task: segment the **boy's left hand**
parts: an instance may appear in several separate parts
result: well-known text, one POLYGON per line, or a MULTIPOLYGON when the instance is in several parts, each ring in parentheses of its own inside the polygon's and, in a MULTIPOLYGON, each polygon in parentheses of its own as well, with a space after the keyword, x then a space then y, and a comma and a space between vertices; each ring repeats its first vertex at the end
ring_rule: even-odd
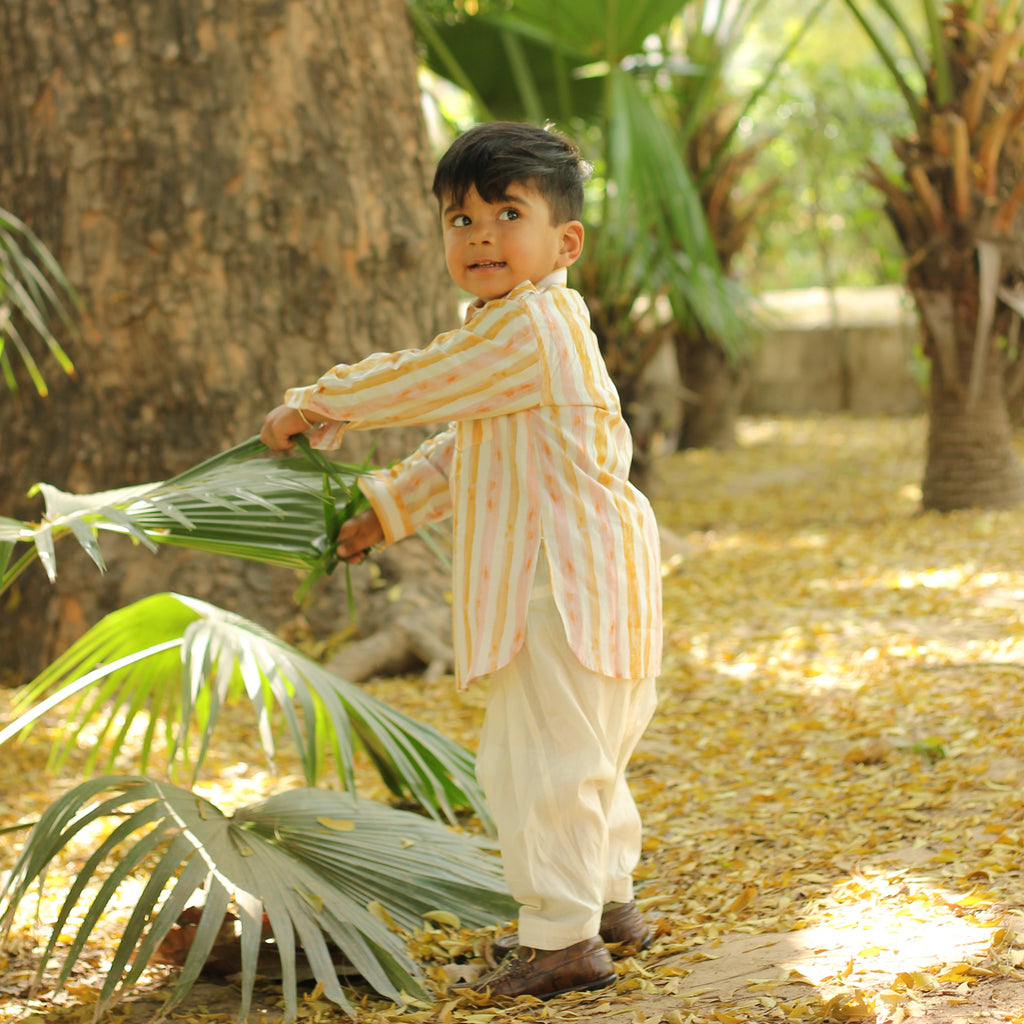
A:
POLYGON ((310 428, 296 409, 282 404, 272 410, 266 415, 259 439, 272 451, 285 451, 295 447, 294 437, 304 433, 310 428))
POLYGON ((356 564, 362 561, 371 548, 385 541, 383 528, 373 507, 367 509, 345 522, 340 529, 337 541, 337 553, 340 560, 356 564))

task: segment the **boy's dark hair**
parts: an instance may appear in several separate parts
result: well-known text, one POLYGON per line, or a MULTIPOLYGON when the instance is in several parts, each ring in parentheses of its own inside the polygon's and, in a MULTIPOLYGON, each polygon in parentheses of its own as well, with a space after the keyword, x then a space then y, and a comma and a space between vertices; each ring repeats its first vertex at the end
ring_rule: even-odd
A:
POLYGON ((553 224, 580 219, 583 205, 583 185, 589 173, 589 166, 582 160, 576 144, 558 133, 532 125, 514 122, 491 122, 475 126, 459 136, 439 161, 433 183, 433 194, 441 204, 452 198, 459 205, 472 186, 487 203, 500 202, 513 182, 528 184, 540 192, 549 205, 553 224))

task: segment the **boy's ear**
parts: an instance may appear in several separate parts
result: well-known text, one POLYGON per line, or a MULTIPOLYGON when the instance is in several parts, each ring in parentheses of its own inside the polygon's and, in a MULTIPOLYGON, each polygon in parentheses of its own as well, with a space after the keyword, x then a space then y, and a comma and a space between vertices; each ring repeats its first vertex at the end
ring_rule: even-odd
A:
POLYGON ((568 221, 562 227, 562 235, 557 267, 561 268, 571 266, 581 255, 584 237, 584 227, 580 221, 568 221))

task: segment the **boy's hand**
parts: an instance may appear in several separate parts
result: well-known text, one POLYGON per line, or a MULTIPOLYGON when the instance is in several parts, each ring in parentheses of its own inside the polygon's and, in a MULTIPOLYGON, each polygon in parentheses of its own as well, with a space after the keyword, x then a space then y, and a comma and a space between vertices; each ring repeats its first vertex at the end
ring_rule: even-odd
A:
POLYGON ((286 405, 279 405, 266 415, 259 439, 270 449, 274 451, 290 450, 295 447, 294 437, 304 433, 310 429, 309 424, 303 419, 298 410, 286 405))
POLYGON ((385 539, 384 532, 376 512, 370 508, 348 520, 340 527, 336 551, 340 560, 354 564, 361 562, 365 557, 369 549, 385 539))

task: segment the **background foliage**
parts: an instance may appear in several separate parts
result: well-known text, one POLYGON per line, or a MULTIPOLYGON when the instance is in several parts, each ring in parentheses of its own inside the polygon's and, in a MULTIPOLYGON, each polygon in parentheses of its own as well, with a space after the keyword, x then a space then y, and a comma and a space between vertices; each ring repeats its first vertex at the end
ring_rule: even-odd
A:
MULTIPOLYGON (((886 68, 841 4, 826 5, 741 126, 741 136, 771 139, 743 180, 744 188, 752 191, 771 179, 778 183, 769 213, 755 224, 750 241, 734 262, 734 270, 752 291, 815 287, 864 286, 901 282, 902 254, 877 194, 860 175, 867 157, 887 169, 896 170, 890 137, 911 127, 909 116, 886 68)), ((792 33, 806 14, 808 5, 800 0, 780 0, 766 6, 752 23, 729 74, 737 85, 763 74, 763 66, 777 48, 777 40, 792 33)))

